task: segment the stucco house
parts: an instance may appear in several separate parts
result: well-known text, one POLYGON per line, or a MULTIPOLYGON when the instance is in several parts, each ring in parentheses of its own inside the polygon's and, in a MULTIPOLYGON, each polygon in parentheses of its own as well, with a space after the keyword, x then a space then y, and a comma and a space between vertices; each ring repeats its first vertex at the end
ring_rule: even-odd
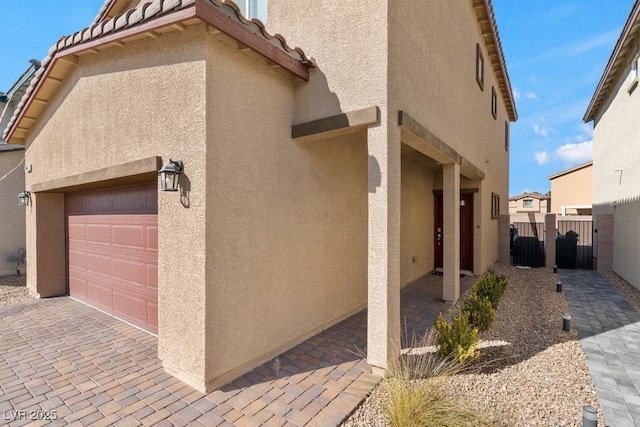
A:
POLYGON ((551 197, 537 192, 526 192, 509 198, 509 214, 526 213, 546 213, 550 212, 551 206, 551 197))
POLYGON ((551 212, 562 216, 571 215, 592 215, 593 162, 590 161, 562 171, 547 177, 551 182, 551 212))
MULTIPOLYGON (((2 135, 0 137, 0 276, 20 274, 25 273, 26 249, 25 212, 23 207, 18 206, 18 195, 25 190, 24 157, 24 145, 18 144, 7 144, 2 135)), ((40 65, 39 61, 31 60, 28 67, 6 92, 0 94, 0 130, 4 130, 15 110, 25 93, 31 79, 40 65)))
POLYGON ((640 108, 640 90, 638 86, 638 64, 640 45, 639 36, 640 22, 640 2, 636 0, 626 22, 584 116, 584 122, 593 122, 594 130, 593 189, 593 213, 596 223, 597 239, 601 240, 603 227, 613 227, 610 243, 611 250, 605 250, 606 254, 598 248, 597 260, 599 270, 604 264, 635 286, 640 288, 640 269, 638 261, 640 257, 640 223, 637 219, 640 215, 640 169, 638 165, 640 161, 640 124, 637 119, 640 108))
POLYGON ((379 372, 400 349, 400 287, 438 268, 443 270, 443 299, 453 301, 459 297, 459 270, 482 274, 498 257, 498 216, 507 210, 509 159, 509 124, 518 118, 490 0, 439 2, 373 0, 366 2, 268 0, 267 26, 244 18, 235 4, 219 0, 107 1, 91 26, 54 44, 5 133, 9 141, 27 146, 29 204, 27 208, 28 286, 39 297, 68 294, 157 334, 159 357, 167 371, 200 390, 212 389, 367 306, 367 361, 379 372), (180 169, 179 192, 160 191, 159 168, 180 169))

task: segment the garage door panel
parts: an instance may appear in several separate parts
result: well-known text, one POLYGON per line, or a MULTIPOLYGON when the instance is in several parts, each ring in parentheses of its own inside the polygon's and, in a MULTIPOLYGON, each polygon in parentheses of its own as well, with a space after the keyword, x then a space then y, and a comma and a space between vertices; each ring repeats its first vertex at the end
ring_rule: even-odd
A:
POLYGON ((113 276, 118 279, 130 282, 135 285, 142 286, 146 285, 146 264, 142 262, 131 261, 122 259, 113 259, 113 276))
POLYGON ((156 293, 157 292, 158 284, 158 268, 157 264, 148 264, 146 265, 147 277, 147 282, 146 282, 148 287, 156 289, 156 293))
POLYGON ((112 231, 110 226, 105 224, 88 224, 87 227, 87 242, 102 244, 107 245, 112 245, 112 231))
POLYGON ((152 332, 157 334, 157 271, 158 254, 157 247, 157 185, 153 184, 67 194, 65 204, 67 210, 69 291, 72 296, 93 306, 152 332))
POLYGON ((115 245, 141 249, 145 249, 145 227, 140 225, 113 225, 113 244, 115 245))
POLYGON ((82 241, 86 241, 87 237, 86 225, 81 223, 70 222, 68 225, 68 239, 71 240, 82 241))
POLYGON ((79 299, 83 301, 87 299, 87 281, 77 276, 73 276, 69 278, 69 283, 70 293, 79 299))

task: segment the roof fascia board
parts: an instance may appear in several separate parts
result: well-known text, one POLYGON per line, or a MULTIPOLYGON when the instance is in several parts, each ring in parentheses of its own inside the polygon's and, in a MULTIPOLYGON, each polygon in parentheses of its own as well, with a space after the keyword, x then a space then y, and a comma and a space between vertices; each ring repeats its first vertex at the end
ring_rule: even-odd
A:
POLYGON ((195 0, 196 16, 203 21, 270 60, 276 63, 306 81, 309 81, 309 67, 296 60, 252 32, 246 30, 242 24, 231 19, 207 1, 203 0, 195 0))
POLYGON ((602 98, 606 97, 609 91, 607 89, 611 87, 609 80, 613 77, 614 67, 625 46, 635 22, 637 22, 640 16, 640 1, 636 0, 623 29, 610 57, 596 89, 583 118, 584 123, 594 120, 599 108, 598 108, 602 98))

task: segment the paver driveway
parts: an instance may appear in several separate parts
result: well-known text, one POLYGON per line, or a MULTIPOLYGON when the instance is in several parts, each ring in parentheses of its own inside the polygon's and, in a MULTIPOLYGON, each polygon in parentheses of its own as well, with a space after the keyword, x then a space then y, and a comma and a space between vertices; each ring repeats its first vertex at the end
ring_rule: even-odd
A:
MULTIPOLYGON (((379 381, 355 349, 364 349, 366 341, 366 309, 315 336, 212 393, 204 394, 165 373, 158 358, 156 337, 67 297, 59 297, 0 308, 0 424, 19 425, 106 425, 127 426, 150 425, 238 425, 339 425, 379 381)), ((423 331, 447 305, 440 300, 441 279, 428 277, 402 289, 402 313, 408 327, 423 331)))

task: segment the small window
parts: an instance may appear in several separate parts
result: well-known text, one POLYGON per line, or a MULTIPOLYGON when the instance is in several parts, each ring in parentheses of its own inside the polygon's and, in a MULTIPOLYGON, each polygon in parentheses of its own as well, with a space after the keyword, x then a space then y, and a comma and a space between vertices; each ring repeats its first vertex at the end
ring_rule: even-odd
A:
POLYGON ((261 21, 266 22, 267 16, 267 0, 236 0, 235 2, 239 7, 243 16, 249 19, 256 18, 260 19, 261 21))
POLYGON ((531 199, 524 199, 523 202, 523 206, 526 207, 533 207, 533 200, 531 199))
POLYGON ((497 119, 497 94, 495 88, 496 87, 492 87, 491 98, 491 111, 494 118, 495 119, 497 119))
POLYGON ((638 64, 639 60, 639 53, 636 53, 636 54, 632 61, 630 65, 631 67, 630 75, 631 77, 631 82, 628 88, 627 87, 627 92, 630 94, 634 91, 638 84, 639 76, 638 64))
POLYGON ((500 198, 498 194, 492 192, 491 216, 492 219, 496 219, 499 218, 500 212, 500 198))
POLYGON ((476 79, 479 86, 482 91, 484 88, 484 60, 481 48, 479 42, 476 46, 476 79))
POLYGON ((509 151, 509 122, 507 121, 505 121, 505 150, 508 151, 509 151))

